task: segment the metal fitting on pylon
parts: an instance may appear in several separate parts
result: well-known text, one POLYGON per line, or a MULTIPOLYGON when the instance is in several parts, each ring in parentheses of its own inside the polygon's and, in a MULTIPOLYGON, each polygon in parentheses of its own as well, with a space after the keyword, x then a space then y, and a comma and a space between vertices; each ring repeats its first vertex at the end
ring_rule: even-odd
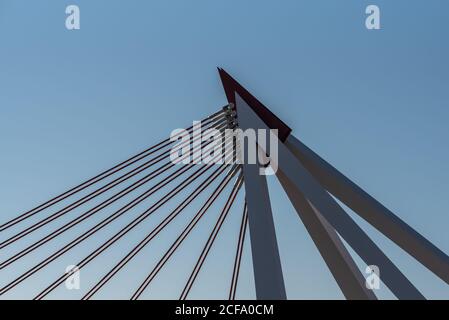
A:
POLYGON ((238 123, 237 120, 237 113, 235 109, 235 105, 232 103, 229 104, 223 108, 228 125, 229 126, 227 127, 232 129, 236 127, 238 123))

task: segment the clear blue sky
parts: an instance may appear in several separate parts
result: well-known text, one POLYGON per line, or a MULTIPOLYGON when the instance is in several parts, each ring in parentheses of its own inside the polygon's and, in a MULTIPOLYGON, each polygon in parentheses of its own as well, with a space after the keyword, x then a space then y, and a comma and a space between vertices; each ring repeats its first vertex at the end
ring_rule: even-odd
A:
MULTIPOLYGON (((294 134, 444 251, 449 254, 449 125, 449 27, 449 2, 445 0, 347 1, 316 0, 252 1, 194 1, 42 0, 36 1, 0 0, 0 220, 5 221, 168 136, 172 129, 188 126, 227 103, 216 70, 217 66, 224 67, 293 128, 294 134), (365 27, 365 8, 369 3, 380 6, 382 31, 368 31, 365 27), (81 31, 65 30, 65 6, 76 3, 81 8, 81 31)), ((275 181, 269 181, 288 295, 292 299, 343 298, 293 209, 275 181)), ((241 206, 239 202, 192 293, 192 298, 226 298, 236 234, 241 206)), ((177 297, 205 238, 208 226, 205 222, 143 297, 177 297)), ((428 298, 449 298, 449 287, 357 218, 357 220, 428 298)), ((150 247, 132 265, 132 270, 122 274, 98 298, 128 298, 149 270, 161 251, 176 236, 177 228, 150 247)), ((89 249, 83 246, 75 255, 63 258, 6 297, 30 298, 89 249)), ((82 274, 83 284, 88 286, 141 238, 147 229, 142 229, 100 258, 82 274)), ((254 295, 248 249, 246 251, 238 297, 251 299, 254 295)), ((15 267, 1 272, 0 286, 7 283, 49 251, 35 253, 15 267)), ((79 298, 80 292, 68 292, 62 288, 54 292, 53 298, 79 298)), ((70 238, 63 237, 52 243, 53 250, 70 238)), ((380 297, 392 298, 384 285, 380 297)), ((102 240, 100 236, 89 244, 92 248, 102 240)), ((1 260, 14 251, 3 250, 1 260)), ((108 229, 103 234, 104 238, 113 231, 108 229)))

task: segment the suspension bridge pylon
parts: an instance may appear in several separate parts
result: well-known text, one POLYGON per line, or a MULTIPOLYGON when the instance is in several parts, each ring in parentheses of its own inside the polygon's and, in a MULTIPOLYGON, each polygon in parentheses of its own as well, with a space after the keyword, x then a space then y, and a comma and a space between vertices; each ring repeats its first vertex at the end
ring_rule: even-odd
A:
MULTIPOLYGON (((382 274, 382 280, 398 299, 424 299, 424 297, 412 283, 354 221, 335 199, 339 200, 388 238, 449 285, 449 257, 443 252, 349 179, 296 138, 289 127, 222 68, 218 68, 228 102, 235 106, 238 126, 243 130, 252 129, 277 130, 278 148, 276 157, 271 157, 265 142, 257 145, 272 164, 276 160, 276 175, 338 285, 347 299, 376 299, 374 292, 367 287, 366 281, 341 239, 345 241, 362 259, 368 266, 373 265, 378 266, 382 274)), ((277 248, 266 183, 263 178, 254 179, 255 171, 248 165, 243 165, 249 220, 251 240, 257 296, 283 299, 285 295, 284 286, 277 248), (258 232, 257 228, 264 229, 267 235, 263 240, 258 232), (264 255, 270 255, 272 259, 271 263, 265 262, 270 259, 264 255), (248 179, 260 180, 249 183, 248 179), (260 223, 265 227, 257 227, 260 223)))
POLYGON ((425 299, 424 295, 415 286, 340 205, 342 203, 449 285, 449 257, 429 241, 294 136, 290 127, 279 118, 223 69, 218 68, 228 105, 200 121, 203 130, 220 137, 212 140, 196 130, 196 123, 66 191, 0 225, 0 299, 14 297, 18 293, 30 293, 35 300, 52 298, 52 294, 78 271, 85 270, 100 256, 111 252, 118 242, 126 252, 116 250, 92 276, 80 298, 84 300, 96 298, 116 279, 118 274, 129 268, 164 231, 168 239, 175 234, 175 238, 165 251, 150 254, 151 263, 135 266, 137 285, 115 291, 133 300, 144 298, 152 288, 152 284, 167 264, 183 246, 186 240, 208 215, 219 212, 212 222, 212 227, 186 281, 180 289, 180 300, 188 299, 223 227, 239 201, 240 190, 244 190, 242 210, 237 210, 240 223, 232 267, 228 295, 230 301, 236 298, 246 233, 248 228, 254 275, 256 298, 260 300, 283 300, 288 298, 274 222, 277 212, 272 208, 266 174, 269 170, 278 180, 328 268, 345 297, 352 300, 374 300, 378 298, 366 280, 350 252, 348 246, 369 266, 379 267, 382 281, 398 299, 425 299), (44 283, 42 287, 30 280, 47 271, 42 279, 53 278, 54 270, 59 271, 50 284, 44 283), (65 258, 76 259, 73 270, 65 271, 65 258), (265 137, 245 135, 248 130, 270 132, 265 137), (246 161, 245 157, 253 149, 257 155, 255 162, 246 161), (186 223, 176 223, 181 215, 189 215, 186 223), (175 224, 182 226, 180 233, 167 227, 175 224), (190 145, 202 152, 184 153, 184 148, 190 150, 190 145), (25 291, 16 290, 18 286, 27 286, 25 291), (225 134, 230 129, 232 136, 225 134), (219 203, 224 196, 224 203, 219 203))

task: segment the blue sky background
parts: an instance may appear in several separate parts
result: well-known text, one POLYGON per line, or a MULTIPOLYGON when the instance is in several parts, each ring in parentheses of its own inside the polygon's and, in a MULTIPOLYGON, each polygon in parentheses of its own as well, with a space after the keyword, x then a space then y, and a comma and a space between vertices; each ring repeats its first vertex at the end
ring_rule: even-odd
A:
MULTIPOLYGON (((449 149, 449 55, 448 0, 416 1, 312 0, 256 1, 140 1, 96 0, 50 1, 0 0, 0 218, 6 221, 168 136, 172 129, 188 126, 227 103, 216 70, 217 65, 225 68, 291 126, 295 135, 444 251, 449 254, 449 149), (369 3, 380 6, 382 31, 368 31, 365 27, 365 8, 369 3), (65 30, 65 6, 76 3, 81 8, 81 31, 65 30)), ((273 207, 288 295, 291 299, 341 299, 342 295, 278 183, 273 178, 270 182, 273 207)), ((191 294, 190 298, 226 298, 241 211, 241 195, 191 294)), ((177 298, 219 210, 217 205, 147 291, 142 298, 177 298)), ((129 269, 95 297, 101 298, 128 298, 188 220, 192 209, 133 261, 129 269)), ((428 298, 449 298, 449 287, 360 220, 355 218, 428 298)), ((30 298, 55 279, 68 264, 72 264, 125 223, 123 219, 2 298, 30 298)), ((98 259, 82 273, 82 287, 87 288, 144 236, 154 219, 98 259)), ((4 285, 74 236, 76 231, 51 243, 48 249, 37 251, 15 266, 1 272, 0 285, 4 285)), ((247 242, 238 298, 254 298, 249 247, 247 242)), ((63 286, 52 294, 51 298, 79 298, 82 293, 65 290, 63 286)), ((9 248, 1 251, 1 261, 16 250, 9 248)), ((379 297, 394 298, 383 285, 379 297)), ((106 211, 85 225, 93 225, 106 211)), ((161 215, 168 214, 170 206, 159 211, 161 215)), ((31 238, 20 242, 21 247, 31 242, 31 238)), ((43 229, 37 235, 44 235, 51 229, 43 229)), ((80 232, 85 226, 73 230, 80 232)))

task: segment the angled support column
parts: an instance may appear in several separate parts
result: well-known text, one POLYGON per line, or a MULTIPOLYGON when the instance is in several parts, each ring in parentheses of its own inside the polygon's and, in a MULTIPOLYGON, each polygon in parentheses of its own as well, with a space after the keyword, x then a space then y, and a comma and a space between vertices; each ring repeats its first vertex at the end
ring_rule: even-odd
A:
POLYGON ((307 200, 288 178, 280 168, 277 172, 277 177, 301 219, 329 269, 345 297, 347 300, 375 300, 377 299, 373 291, 366 288, 365 279, 358 268, 353 259, 335 231, 321 215, 307 200))
POLYGON ((269 197, 267 184, 265 176, 259 175, 259 166, 252 164, 244 164, 243 167, 248 213, 250 235, 256 290, 256 295, 258 300, 286 300, 286 295, 281 265, 271 207, 269 197))
MULTIPOLYGON (((380 249, 349 216, 338 204, 320 185, 316 180, 304 167, 286 147, 283 143, 279 143, 278 148, 278 159, 270 158, 271 161, 277 161, 276 166, 289 173, 289 178, 295 187, 303 193, 304 195, 332 226, 349 244, 368 265, 377 265, 380 269, 382 275, 381 279, 399 299, 424 299, 424 297, 380 249)), ((241 129, 255 128, 268 130, 270 129, 238 95, 236 98, 238 114, 238 121, 241 129)))
MULTIPOLYGON (((243 171, 247 205, 252 255, 256 289, 256 295, 258 300, 286 300, 286 295, 285 288, 279 253, 271 207, 266 177, 260 174, 260 166, 257 164, 248 164, 247 161, 243 161, 243 171)), ((248 141, 248 143, 255 143, 255 141, 248 141)), ((246 123, 242 117, 242 123, 246 123)), ((240 144, 244 145, 243 140, 240 144)))
POLYGON ((301 163, 317 180, 321 185, 356 213, 391 240, 444 281, 449 284, 449 257, 407 224, 376 200, 315 153, 294 137, 290 135, 285 143, 287 147, 301 163))

